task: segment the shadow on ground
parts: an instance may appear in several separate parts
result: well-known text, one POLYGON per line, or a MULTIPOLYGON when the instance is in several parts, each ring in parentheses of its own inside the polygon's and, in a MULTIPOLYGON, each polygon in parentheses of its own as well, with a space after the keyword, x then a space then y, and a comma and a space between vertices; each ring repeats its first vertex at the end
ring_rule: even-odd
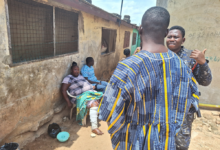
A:
MULTIPOLYGON (((69 120, 66 121, 59 124, 61 128, 62 131, 66 131, 70 133, 70 137, 68 141, 63 143, 59 142, 56 138, 52 138, 46 133, 42 135, 34 141, 28 144, 21 149, 24 150, 64 150, 73 149, 70 147, 72 147, 79 137, 78 133, 80 129, 81 130, 86 133, 82 133, 85 135, 86 134, 88 138, 90 138, 91 130, 91 125, 90 120, 88 115, 87 118, 87 122, 86 126, 80 126, 76 121, 76 115, 75 113, 73 115, 73 119, 69 120)), ((72 111, 75 112, 77 111, 75 110, 72 111)), ((100 127, 100 122, 99 125, 100 127)), ((60 119, 62 119, 61 117, 60 119)), ((85 143, 86 145, 86 142, 85 143)))

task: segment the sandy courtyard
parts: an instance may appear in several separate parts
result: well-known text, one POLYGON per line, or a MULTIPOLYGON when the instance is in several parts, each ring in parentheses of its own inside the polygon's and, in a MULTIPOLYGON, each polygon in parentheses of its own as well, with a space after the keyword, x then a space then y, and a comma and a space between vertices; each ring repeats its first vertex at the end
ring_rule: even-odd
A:
MULTIPOLYGON (((60 125, 63 131, 68 131, 71 135, 69 140, 65 143, 61 143, 56 140, 51 138, 46 134, 42 135, 33 142, 25 146, 22 150, 112 150, 109 133, 108 135, 107 130, 107 124, 104 122, 100 122, 100 128, 104 133, 104 135, 93 138, 90 137, 91 131, 89 120, 87 117, 87 126, 83 127, 79 126, 75 121, 70 121, 64 122, 60 125)), ((194 121, 193 125, 193 129, 191 145, 189 150, 220 150, 220 129, 219 118, 216 114, 220 113, 216 111, 211 111, 203 110, 202 113, 203 117, 194 121)))

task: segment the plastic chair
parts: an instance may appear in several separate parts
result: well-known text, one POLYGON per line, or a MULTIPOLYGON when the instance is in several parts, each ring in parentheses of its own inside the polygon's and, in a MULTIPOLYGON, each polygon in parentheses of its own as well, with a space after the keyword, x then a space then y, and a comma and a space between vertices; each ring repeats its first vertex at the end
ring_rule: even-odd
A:
MULTIPOLYGON (((73 106, 70 111, 70 119, 71 121, 72 117, 73 110, 76 106, 74 103, 73 106)), ((87 113, 82 121, 82 125, 86 125, 86 119, 88 115, 88 111, 87 113)), ((71 95, 67 90, 67 95, 73 98, 76 98, 76 96, 71 95)))

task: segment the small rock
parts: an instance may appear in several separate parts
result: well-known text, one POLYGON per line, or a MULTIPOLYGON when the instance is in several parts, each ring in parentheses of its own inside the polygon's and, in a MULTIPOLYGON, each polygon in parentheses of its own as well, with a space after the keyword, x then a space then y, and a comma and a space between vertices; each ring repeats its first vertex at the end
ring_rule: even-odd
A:
POLYGON ((214 123, 210 123, 211 129, 217 131, 218 129, 217 125, 214 123))
POLYGON ((216 131, 212 133, 216 134, 214 135, 220 135, 220 132, 216 131))
POLYGON ((208 129, 209 132, 212 132, 212 130, 210 126, 208 129))
POLYGON ((205 122, 203 122, 202 125, 210 126, 209 125, 209 124, 205 122))
POLYGON ((50 121, 51 121, 54 115, 54 111, 52 110, 44 116, 39 123, 39 127, 40 127, 50 121))
POLYGON ((219 116, 219 113, 217 112, 212 112, 212 115, 215 116, 219 116))
POLYGON ((219 125, 220 125, 220 119, 216 119, 216 124, 219 125))
POLYGON ((202 128, 197 127, 196 130, 201 131, 202 131, 202 128))
POLYGON ((208 120, 213 120, 213 116, 209 114, 203 114, 203 117, 208 120))
POLYGON ((210 128, 214 131, 218 131, 218 127, 212 127, 210 128))
POLYGON ((92 133, 91 132, 91 136, 92 138, 96 137, 96 134, 92 133))
POLYGON ((55 114, 59 113, 65 108, 66 104, 67 103, 63 103, 61 104, 55 108, 54 107, 54 112, 55 114))
POLYGON ((198 144, 202 147, 205 147, 201 144, 198 144))
POLYGON ((65 122, 69 121, 69 118, 68 117, 64 117, 63 120, 63 122, 65 122))

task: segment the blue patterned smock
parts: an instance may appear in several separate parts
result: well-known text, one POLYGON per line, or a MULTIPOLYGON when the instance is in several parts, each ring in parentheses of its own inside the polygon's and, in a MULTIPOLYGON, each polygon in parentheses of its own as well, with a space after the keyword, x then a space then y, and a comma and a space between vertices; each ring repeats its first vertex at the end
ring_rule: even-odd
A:
POLYGON ((177 55, 169 50, 167 53, 151 53, 147 51, 142 51, 135 55, 130 57, 119 63, 107 87, 106 92, 100 104, 99 111, 99 119, 110 123, 108 130, 109 134, 111 134, 111 138, 113 149, 122 150, 176 150, 175 141, 175 135, 179 130, 184 118, 192 103, 197 104, 198 100, 198 90, 195 82, 196 82, 190 70, 177 55))
MULTIPOLYGON (((83 76, 83 77, 87 77, 88 79, 89 80, 95 82, 101 82, 96 78, 93 66, 90 66, 90 67, 86 65, 84 65, 81 70, 81 72, 83 76)), ((94 87, 96 84, 93 84, 94 87)))

